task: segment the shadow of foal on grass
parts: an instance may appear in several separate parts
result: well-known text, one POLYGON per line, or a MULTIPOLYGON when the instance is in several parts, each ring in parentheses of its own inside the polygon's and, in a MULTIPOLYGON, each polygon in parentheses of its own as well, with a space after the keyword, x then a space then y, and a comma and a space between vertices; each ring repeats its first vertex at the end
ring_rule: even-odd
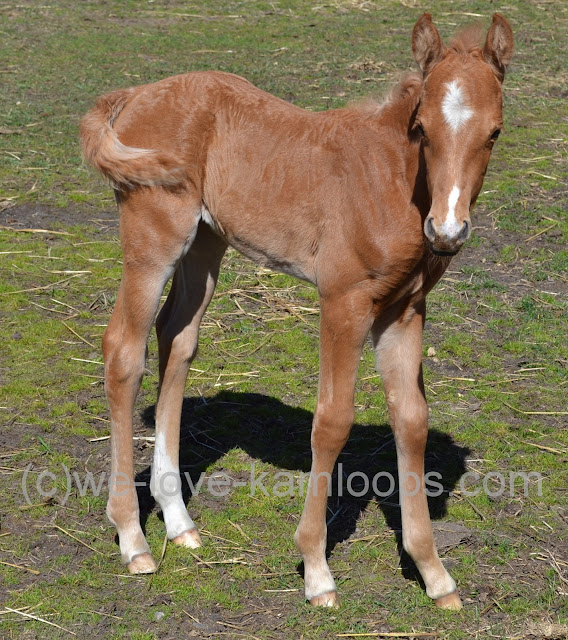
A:
MULTIPOLYGON (((192 491, 210 466, 221 459, 230 450, 238 448, 246 452, 252 459, 272 464, 281 470, 309 474, 311 462, 310 436, 313 414, 303 409, 289 406, 272 397, 259 394, 222 391, 212 398, 194 397, 184 399, 181 422, 180 453, 180 468, 183 500, 192 512, 192 491)), ((338 460, 331 482, 331 494, 328 499, 328 533, 326 555, 330 555, 336 545, 348 539, 356 530, 358 520, 372 499, 377 501, 388 526, 393 532, 401 558, 402 571, 405 578, 415 580, 423 586, 420 574, 409 556, 403 551, 396 452, 392 431, 388 423, 377 425, 354 425, 349 439, 338 460), (342 481, 337 477, 340 471, 343 477, 342 481)), ((468 449, 457 445, 449 435, 430 429, 425 456, 425 472, 440 473, 434 479, 442 488, 431 483, 432 496, 427 499, 432 520, 446 516, 447 498, 465 471, 465 459, 470 453, 468 449)), ((149 491, 151 466, 136 475, 142 527, 156 504, 149 491)), ((155 405, 150 405, 143 411, 142 418, 147 427, 154 428, 155 405)), ((224 499, 212 497, 221 509, 224 499)), ((206 479, 200 489, 208 494, 206 479)), ((262 499, 261 489, 257 488, 255 493, 262 499)), ((298 570, 303 575, 303 562, 298 570)), ((246 480, 250 487, 250 474, 246 480)), ((270 491, 270 481, 265 486, 270 491)))

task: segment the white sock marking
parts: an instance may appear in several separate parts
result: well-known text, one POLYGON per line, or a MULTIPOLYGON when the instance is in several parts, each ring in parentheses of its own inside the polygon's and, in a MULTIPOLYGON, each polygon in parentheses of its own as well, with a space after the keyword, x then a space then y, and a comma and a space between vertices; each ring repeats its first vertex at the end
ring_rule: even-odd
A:
POLYGON ((455 134, 462 125, 466 123, 473 115, 473 110, 467 106, 462 90, 455 80, 446 84, 447 91, 442 102, 442 111, 445 121, 452 129, 455 134))
POLYGON ((121 553, 121 560, 124 564, 128 564, 132 560, 134 556, 146 553, 151 553, 150 549, 145 539, 142 531, 138 522, 129 525, 125 528, 122 528, 119 533, 119 545, 121 553))
POLYGON ((159 504, 162 510, 167 532, 169 539, 173 539, 185 531, 196 527, 188 513, 181 494, 181 482, 178 465, 174 465, 167 452, 164 433, 160 432, 156 435, 154 461, 152 472, 150 488, 153 496, 159 504))
POLYGON ((305 563, 305 596, 308 601, 319 595, 333 591, 336 589, 335 583, 325 559, 325 557, 314 565, 305 563))
MULTIPOLYGON (((442 574, 434 576, 433 574, 427 576, 428 582, 426 585, 426 593, 430 598, 435 599, 442 597, 456 591, 457 587, 455 582, 444 567, 442 574)), ((426 581, 423 575, 423 579, 426 581)))

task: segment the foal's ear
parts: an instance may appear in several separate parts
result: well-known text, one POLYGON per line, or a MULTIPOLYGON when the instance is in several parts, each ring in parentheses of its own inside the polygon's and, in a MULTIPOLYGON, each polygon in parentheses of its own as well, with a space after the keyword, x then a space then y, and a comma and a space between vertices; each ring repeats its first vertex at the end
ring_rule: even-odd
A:
POLYGON ((425 13, 417 22, 414 27, 412 35, 412 49, 414 58, 422 70, 425 74, 429 72, 433 66, 443 59, 446 49, 437 30, 432 21, 431 14, 425 13))
POLYGON ((483 54, 484 58, 492 67, 500 81, 503 82, 506 68, 512 59, 514 44, 512 29, 506 19, 500 13, 494 13, 492 25, 489 30, 483 50, 483 54))

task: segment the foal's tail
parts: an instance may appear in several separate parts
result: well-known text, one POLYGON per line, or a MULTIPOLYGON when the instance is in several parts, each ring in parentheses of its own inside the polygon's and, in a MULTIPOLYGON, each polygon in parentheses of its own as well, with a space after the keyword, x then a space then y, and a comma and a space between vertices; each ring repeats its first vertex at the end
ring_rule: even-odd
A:
POLYGON ((136 89, 127 89, 113 92, 99 98, 95 107, 83 117, 80 128, 83 154, 84 159, 98 170, 117 189, 139 185, 153 186, 158 185, 175 185, 181 183, 187 175, 183 160, 175 154, 161 151, 125 146, 118 138, 113 125, 120 113, 132 96, 136 89))

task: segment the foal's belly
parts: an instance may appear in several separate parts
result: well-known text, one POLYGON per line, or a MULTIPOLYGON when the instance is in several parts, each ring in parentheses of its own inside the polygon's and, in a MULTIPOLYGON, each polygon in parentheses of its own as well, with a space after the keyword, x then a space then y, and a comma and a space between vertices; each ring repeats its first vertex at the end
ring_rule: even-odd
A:
POLYGON ((315 267, 315 242, 311 248, 306 241, 306 237, 301 238, 301 231, 287 229, 285 233, 278 233, 278 229, 274 230, 274 224, 270 224, 265 215, 256 217, 257 223, 247 224, 238 227, 237 232, 232 224, 232 216, 213 215, 207 206, 203 205, 201 211, 201 220, 217 233, 226 239, 230 245, 257 264, 267 268, 311 282, 316 284, 315 267))

